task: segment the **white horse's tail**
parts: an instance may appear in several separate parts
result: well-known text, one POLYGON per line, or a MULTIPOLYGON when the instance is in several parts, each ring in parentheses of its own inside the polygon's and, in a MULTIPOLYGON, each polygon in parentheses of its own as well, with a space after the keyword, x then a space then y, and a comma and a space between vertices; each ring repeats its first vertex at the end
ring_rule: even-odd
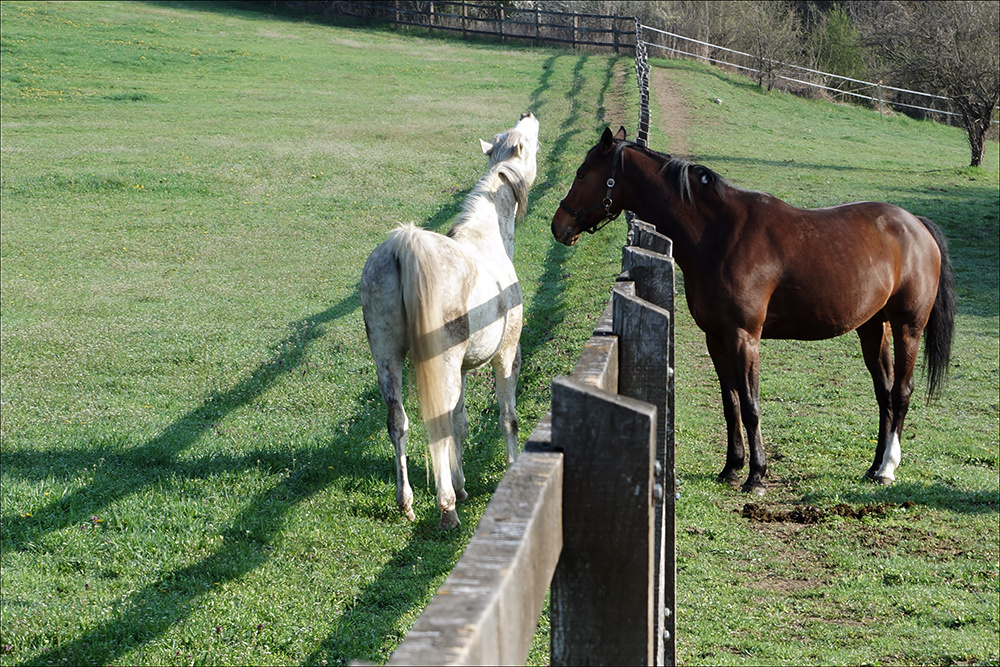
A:
POLYGON ((445 391, 447 379, 443 353, 445 348, 444 315, 438 292, 430 280, 432 269, 441 265, 437 234, 407 224, 394 230, 389 234, 388 245, 399 263, 401 288, 411 352, 411 359, 417 379, 422 416, 427 428, 429 443, 446 441, 449 459, 446 465, 452 467, 455 456, 453 443, 447 442, 452 436, 450 405, 445 391))

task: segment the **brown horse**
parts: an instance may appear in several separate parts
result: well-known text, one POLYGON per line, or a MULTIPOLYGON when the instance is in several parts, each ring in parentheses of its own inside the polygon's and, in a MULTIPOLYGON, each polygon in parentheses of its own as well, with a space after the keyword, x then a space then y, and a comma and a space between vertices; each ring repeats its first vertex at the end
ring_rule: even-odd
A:
POLYGON ((749 448, 750 471, 742 491, 763 494, 766 463, 760 429, 759 378, 759 345, 761 338, 819 340, 857 330, 879 408, 879 435, 873 463, 865 476, 882 484, 892 483, 901 456, 900 437, 914 384, 913 373, 922 332, 930 396, 936 395, 948 370, 955 311, 953 276, 944 235, 933 223, 888 203, 864 202, 819 209, 798 209, 768 194, 737 188, 708 168, 653 151, 626 140, 624 127, 614 136, 607 128, 598 144, 589 151, 551 222, 555 239, 572 246, 584 231, 592 233, 627 209, 673 240, 675 258, 684 276, 687 302, 695 322, 702 330, 720 382, 728 435, 727 459, 718 481, 736 485, 749 448))

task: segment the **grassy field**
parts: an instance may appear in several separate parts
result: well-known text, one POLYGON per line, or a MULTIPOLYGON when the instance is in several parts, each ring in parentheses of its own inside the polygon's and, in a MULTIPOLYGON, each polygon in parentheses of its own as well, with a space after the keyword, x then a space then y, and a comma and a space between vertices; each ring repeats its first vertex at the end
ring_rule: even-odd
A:
MULTIPOLYGON (((677 463, 683 486, 678 509, 678 659, 688 664, 996 664, 1000 626, 998 569, 998 442, 1000 255, 998 248, 998 146, 990 142, 985 169, 964 169, 966 146, 961 130, 852 107, 800 99, 787 94, 763 94, 749 81, 687 62, 660 62, 692 118, 686 138, 694 157, 743 187, 771 192, 798 206, 812 207, 868 199, 892 202, 935 220, 946 233, 955 265, 959 302, 952 370, 943 398, 926 406, 926 385, 920 377, 904 433, 902 466, 895 485, 885 489, 858 481, 873 457, 877 409, 855 335, 822 342, 764 341, 761 354, 762 427, 769 460, 770 488, 764 509, 779 516, 809 505, 828 511, 841 503, 854 510, 890 503, 900 507, 859 519, 834 515, 817 524, 751 521, 740 516, 748 498, 713 481, 724 462, 725 434, 717 383, 702 337, 684 307, 677 312, 677 463)), ((654 133, 650 143, 669 147, 672 137, 654 133)))
MULTIPOLYGON (((460 509, 461 531, 439 533, 419 427, 410 439, 417 522, 408 524, 395 513, 391 448, 363 330, 356 282, 367 253, 400 221, 444 230, 484 165, 477 140, 507 128, 528 108, 542 120, 539 174, 514 255, 526 300, 519 410, 523 439, 548 408, 551 375, 569 372, 617 273, 622 224, 567 249, 551 240, 547 223, 584 153, 606 124, 634 126, 636 97, 630 59, 539 49, 504 48, 302 22, 194 3, 3 3, 0 84, 2 199, 0 234, 0 539, 2 574, 1 664, 343 664, 351 660, 384 661, 458 558, 505 467, 488 372, 470 379, 469 501, 460 509)), ((747 498, 712 483, 724 455, 721 409, 704 344, 684 310, 678 316, 679 658, 689 664, 997 662, 998 626, 998 270, 997 145, 990 144, 985 170, 962 170, 967 149, 959 130, 774 94, 697 65, 661 62, 688 103, 693 122, 688 139, 697 158, 738 183, 808 206, 868 198, 891 201, 937 220, 950 239, 960 292, 955 364, 943 400, 927 408, 917 396, 909 422, 899 483, 885 490, 857 482, 871 457, 875 407, 855 340, 766 344, 763 361, 764 433, 771 460, 768 508, 915 502, 908 511, 859 520, 837 517, 815 525, 754 523, 736 514, 747 498)), ((544 618, 532 663, 547 662, 544 618)), ((671 139, 653 128, 653 147, 668 147, 671 139)))
POLYGON ((635 115, 629 59, 480 46, 332 27, 198 5, 114 3, 2 3, 2 422, 2 664, 279 664, 385 660, 460 555, 505 467, 489 373, 475 373, 467 397, 472 430, 466 454, 470 499, 460 510, 463 530, 441 534, 426 473, 423 429, 415 428, 410 452, 418 521, 410 526, 396 515, 391 447, 362 324, 357 285, 363 261, 391 228, 404 221, 444 230, 486 164, 477 141, 514 125, 523 110, 534 110, 542 122, 538 181, 531 194, 531 212, 518 231, 516 262, 527 304, 519 417, 530 428, 547 411, 550 376, 568 372, 601 307, 618 251, 610 235, 578 253, 553 243, 547 223, 572 173, 567 160, 584 152, 612 107, 635 115))

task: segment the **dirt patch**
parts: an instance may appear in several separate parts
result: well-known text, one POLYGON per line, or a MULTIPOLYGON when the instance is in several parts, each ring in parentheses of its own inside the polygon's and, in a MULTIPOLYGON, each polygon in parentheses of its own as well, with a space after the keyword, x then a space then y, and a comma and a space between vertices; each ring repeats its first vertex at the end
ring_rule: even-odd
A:
POLYGON ((657 127, 669 137, 669 152, 673 155, 687 158, 691 156, 689 144, 687 140, 688 130, 691 125, 691 120, 688 114, 686 101, 677 93, 669 71, 661 68, 650 68, 650 79, 651 96, 657 108, 651 110, 651 123, 655 123, 657 127))
POLYGON ((781 523, 816 524, 833 516, 839 516, 852 519, 879 518, 895 514, 900 509, 908 509, 916 504, 911 501, 907 501, 900 505, 893 503, 885 503, 854 506, 842 503, 828 509, 822 509, 811 506, 798 507, 785 511, 772 511, 761 505, 753 503, 746 503, 742 510, 737 511, 741 516, 750 520, 763 523, 781 523))

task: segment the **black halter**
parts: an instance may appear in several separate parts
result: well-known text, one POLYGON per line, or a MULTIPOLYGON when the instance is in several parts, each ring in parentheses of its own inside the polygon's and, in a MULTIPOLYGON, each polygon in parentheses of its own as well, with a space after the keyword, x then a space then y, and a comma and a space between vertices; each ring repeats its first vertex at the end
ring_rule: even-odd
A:
POLYGON ((558 206, 571 215, 579 226, 592 235, 617 218, 622 211, 612 215, 610 211, 613 204, 612 191, 616 184, 615 178, 619 164, 622 160, 621 155, 625 147, 633 145, 632 142, 622 140, 617 144, 612 160, 611 174, 606 182, 607 190, 604 199, 599 203, 580 211, 574 211, 563 199, 558 206), (588 226, 582 221, 583 217, 603 209, 605 216, 588 226))

